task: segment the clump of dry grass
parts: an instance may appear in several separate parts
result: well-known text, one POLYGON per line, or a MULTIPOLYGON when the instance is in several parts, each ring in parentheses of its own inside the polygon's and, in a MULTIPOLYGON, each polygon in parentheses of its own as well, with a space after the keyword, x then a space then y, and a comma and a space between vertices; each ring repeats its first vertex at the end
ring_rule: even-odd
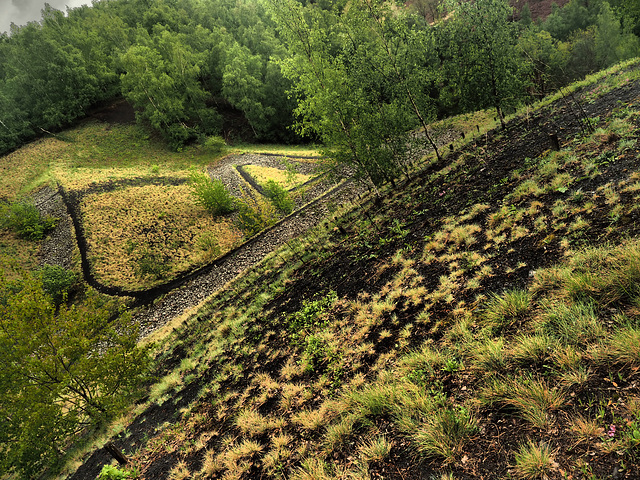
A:
POLYGON ((509 408, 517 415, 539 428, 546 428, 554 422, 553 414, 565 404, 565 393, 557 387, 550 387, 546 381, 526 376, 511 379, 493 378, 478 392, 477 401, 484 406, 501 406, 509 408))
POLYGON ((559 465, 555 462, 554 457, 549 446, 543 443, 538 444, 529 439, 528 442, 520 446, 519 450, 515 454, 515 464, 513 467, 513 471, 517 478, 524 480, 545 480, 553 471, 558 469, 559 465))
POLYGON ((601 424, 602 423, 595 420, 586 418, 581 415, 579 415, 571 420, 570 430, 575 437, 578 443, 589 443, 598 439, 604 434, 604 429, 601 424))

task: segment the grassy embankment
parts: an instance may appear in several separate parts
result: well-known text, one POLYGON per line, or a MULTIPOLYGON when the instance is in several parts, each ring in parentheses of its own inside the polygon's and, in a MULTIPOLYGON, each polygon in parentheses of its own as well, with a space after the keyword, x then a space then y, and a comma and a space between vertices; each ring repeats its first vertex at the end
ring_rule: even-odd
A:
MULTIPOLYGON (((201 206, 197 205, 186 182, 192 167, 201 170, 220 161, 224 156, 253 151, 306 156, 318 154, 315 150, 307 147, 261 146, 226 148, 219 152, 211 152, 199 147, 190 147, 179 153, 170 152, 137 126, 89 123, 64 132, 54 138, 44 138, 30 144, 5 157, 0 182, 0 197, 10 201, 29 196, 44 186, 56 187, 60 183, 67 191, 83 192, 80 207, 90 249, 90 259, 95 276, 104 284, 139 289, 163 282, 181 272, 207 262, 238 244, 242 239, 242 234, 229 217, 214 218, 201 206)), ((5 231, 0 233, 0 254, 6 267, 30 270, 37 268, 37 245, 5 231)), ((280 170, 273 168, 262 175, 281 177, 280 170)), ((79 274, 79 258, 76 254, 76 269, 79 274)))
MULTIPOLYGON (((596 76, 572 88, 586 104, 602 102, 601 116, 588 121, 596 128, 567 137, 559 153, 546 150, 534 157, 516 149, 513 168, 504 169, 502 150, 526 138, 526 129, 499 134, 487 144, 470 142, 463 152, 452 154, 401 189, 388 192, 382 201, 342 206, 323 227, 276 252, 219 293, 194 315, 158 334, 158 371, 165 372, 145 404, 137 406, 113 428, 142 478, 317 478, 538 478, 637 478, 640 449, 640 212, 640 96, 637 61, 596 76), (633 85, 635 96, 606 113, 616 94, 633 85)), ((547 100, 543 106, 562 107, 547 100)))

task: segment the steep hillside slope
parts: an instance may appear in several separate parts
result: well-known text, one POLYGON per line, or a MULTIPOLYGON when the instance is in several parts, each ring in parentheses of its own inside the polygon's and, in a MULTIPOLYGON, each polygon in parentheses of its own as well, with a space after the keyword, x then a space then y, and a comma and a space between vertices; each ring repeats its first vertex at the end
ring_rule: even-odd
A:
MULTIPOLYGON (((495 130, 471 140, 439 162, 427 158, 421 171, 401 186, 353 204, 333 205, 333 215, 304 239, 292 241, 211 299, 207 305, 163 339, 157 367, 159 382, 151 387, 149 397, 119 422, 113 441, 131 457, 126 468, 142 479, 183 478, 383 478, 387 479, 556 478, 639 478, 640 431, 640 247, 637 238, 640 227, 640 84, 637 60, 511 120, 505 131, 495 130), (557 135, 561 149, 554 151, 552 136, 557 135)), ((103 448, 86 456, 71 479, 93 479, 111 459, 103 448)))

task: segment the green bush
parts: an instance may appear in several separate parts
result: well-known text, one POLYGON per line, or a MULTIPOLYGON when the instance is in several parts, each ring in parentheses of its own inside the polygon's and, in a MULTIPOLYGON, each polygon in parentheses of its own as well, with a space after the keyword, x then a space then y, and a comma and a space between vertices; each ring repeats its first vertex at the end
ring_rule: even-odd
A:
POLYGON ((41 275, 44 291, 52 297, 56 305, 60 304, 67 296, 70 288, 73 286, 76 281, 76 277, 75 273, 56 265, 45 265, 41 270, 41 275))
POLYGON ((85 299, 71 307, 54 305, 50 295, 45 293, 40 276, 24 275, 20 283, 21 289, 15 293, 4 275, 0 271, 0 317, 2 321, 0 332, 0 383, 1 387, 0 406, 2 417, 0 424, 0 478, 39 478, 42 470, 56 463, 75 435, 89 427, 103 425, 141 393, 140 386, 149 379, 148 370, 151 364, 150 347, 138 347, 139 329, 127 311, 114 319, 115 307, 107 305, 95 292, 88 290, 85 299))
POLYGON ((279 184, 273 180, 269 180, 263 187, 267 196, 276 209, 288 215, 293 212, 295 206, 293 201, 290 196, 289 192, 279 184))
POLYGON ((236 205, 238 210, 238 214, 236 218, 236 223, 239 229, 243 232, 246 237, 251 237, 268 227, 274 224, 274 210, 272 205, 262 202, 258 202, 249 195, 244 192, 242 194, 242 200, 237 200, 236 205))
POLYGON ((225 141, 222 137, 218 136, 210 136, 206 138, 203 144, 204 148, 207 153, 216 154, 221 153, 226 145, 225 141))
POLYGON ((197 204, 201 205, 214 215, 224 215, 232 212, 236 210, 236 204, 234 199, 220 180, 216 179, 211 179, 207 174, 193 170, 190 174, 190 185, 192 192, 197 204))
POLYGON ((163 130, 164 136, 171 150, 177 152, 181 152, 186 144, 197 136, 197 132, 192 128, 187 127, 181 123, 166 126, 163 130))
POLYGON ((0 227, 14 231, 19 237, 31 240, 40 240, 51 230, 56 226, 58 219, 50 216, 43 217, 33 203, 26 200, 21 200, 9 204, 0 206, 0 227))
POLYGON ((138 477, 138 475, 136 471, 123 470, 111 465, 104 465, 98 477, 98 480, 123 480, 134 479, 138 477))

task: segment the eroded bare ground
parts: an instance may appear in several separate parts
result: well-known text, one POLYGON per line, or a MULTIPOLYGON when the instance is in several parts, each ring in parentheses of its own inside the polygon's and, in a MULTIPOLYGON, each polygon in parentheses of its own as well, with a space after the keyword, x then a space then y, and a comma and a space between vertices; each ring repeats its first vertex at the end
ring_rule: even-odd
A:
MULTIPOLYGON (((133 456, 132 463, 144 479, 175 478, 180 468, 192 474, 201 471, 209 452, 221 452, 247 436, 259 446, 234 473, 222 466, 203 478, 221 478, 230 473, 246 479, 277 477, 265 461, 257 460, 277 434, 311 457, 322 455, 323 432, 303 429, 281 410, 285 392, 269 391, 257 410, 261 418, 281 418, 282 424, 250 437, 236 422, 237 409, 262 393, 257 378, 281 379, 283 368, 301 352, 287 338, 285 319, 318 294, 332 291, 346 303, 378 295, 393 282, 403 265, 390 259, 400 251, 409 258, 424 299, 411 302, 402 294, 364 339, 372 347, 347 360, 358 367, 332 372, 325 363, 287 378, 288 383, 312 389, 313 395, 299 407, 310 412, 332 394, 310 387, 327 379, 344 386, 358 377, 371 378, 375 364, 398 353, 398 344, 407 352, 429 340, 437 343, 454 319, 456 305, 474 305, 477 296, 528 285, 537 270, 561 261, 567 249, 635 237, 640 231, 640 212, 626 207, 618 217, 612 214, 618 204, 630 207, 636 202, 633 190, 618 189, 615 202, 604 192, 610 183, 614 189, 640 169, 637 114, 634 133, 626 134, 634 148, 621 151, 615 133, 595 133, 576 163, 567 162, 557 173, 571 179, 539 194, 504 200, 524 180, 513 173, 535 170, 534 159, 550 148, 549 133, 557 133, 565 146, 585 128, 571 103, 560 101, 543 110, 511 122, 506 131, 494 131, 433 165, 380 201, 372 199, 340 220, 340 226, 330 230, 325 245, 313 245, 314 252, 271 296, 259 317, 247 319, 243 342, 207 360, 206 368, 162 402, 152 404, 133 421, 115 443, 133 456), (476 207, 488 224, 514 216, 502 239, 487 227, 476 231, 463 256, 452 261, 427 259, 432 242, 456 243, 448 226, 476 207), (450 291, 451 298, 433 296, 454 268, 461 271, 450 291), (205 393, 213 380, 232 365, 242 369, 216 384, 216 390, 205 393), (590 200, 590 207, 556 212, 557 205, 572 206, 577 198, 590 200), (591 158, 599 171, 584 175, 583 162, 591 158), (417 318, 425 309, 425 298, 431 298, 427 317, 417 318), (473 265, 474 254, 483 258, 482 265, 473 265), (412 327, 409 338, 401 336, 408 325, 412 327), (517 217, 518 210, 535 211, 517 217), (459 268, 465 258, 469 263, 459 268)), ((479 431, 467 445, 459 462, 446 467, 458 478, 507 478, 514 460, 511 451, 527 438, 554 439, 556 461, 563 466, 551 470, 549 478, 562 478, 562 472, 587 452, 567 435, 566 419, 560 418, 554 431, 541 431, 505 411, 477 411, 479 431)), ((180 334, 180 340, 161 360, 157 374, 167 374, 216 328, 216 313, 230 307, 241 309, 278 279, 278 271, 270 270, 257 283, 240 285, 221 296, 180 334)), ((369 463, 369 478, 423 479, 443 470, 442 460, 419 458, 391 420, 383 416, 374 420, 377 431, 389 438, 392 448, 382 461, 369 463)), ((577 410, 580 398, 609 395, 640 396, 640 377, 637 371, 628 372, 613 386, 605 370, 594 372, 588 384, 571 393, 577 410)), ((608 115, 618 107, 638 111, 640 81, 583 104, 588 117, 598 117, 601 126, 612 119, 608 115)), ((591 473, 600 477, 639 478, 640 466, 630 462, 621 471, 617 454, 593 453, 591 473)), ((438 374, 442 392, 461 402, 477 389, 480 380, 464 371, 438 374)), ((110 459, 103 449, 89 456, 71 479, 93 479, 110 459)), ((348 469, 354 462, 351 442, 336 447, 327 462, 348 469)), ((295 454, 281 466, 284 478, 301 467, 295 454)), ((229 278, 254 260, 239 256, 229 272, 229 278)), ((214 278, 203 280, 202 299, 213 289, 214 278)), ((349 313, 336 309, 334 321, 348 321, 349 313)), ((531 365, 530 372, 544 375, 545 364, 531 365)), ((270 251, 274 244, 267 239, 254 248, 270 251)), ((199 287, 183 288, 185 300, 199 287)), ((161 317, 174 315, 168 299, 166 313, 157 313, 161 317)), ((608 409, 604 421, 611 421, 615 412, 608 409)), ((162 312, 162 301, 155 308, 162 312)))

